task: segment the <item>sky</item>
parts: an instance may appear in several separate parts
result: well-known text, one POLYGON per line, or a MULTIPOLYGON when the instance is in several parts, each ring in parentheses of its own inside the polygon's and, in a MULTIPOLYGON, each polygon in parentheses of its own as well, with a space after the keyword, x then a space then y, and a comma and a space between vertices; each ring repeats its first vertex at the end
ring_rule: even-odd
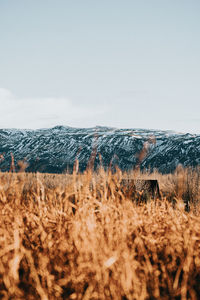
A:
POLYGON ((170 130, 182 132, 200 133, 200 0, 161 0, 69 0, 0 0, 0 128, 47 128, 59 125, 64 125, 76 127, 90 127, 98 125, 122 128, 140 128, 170 130))

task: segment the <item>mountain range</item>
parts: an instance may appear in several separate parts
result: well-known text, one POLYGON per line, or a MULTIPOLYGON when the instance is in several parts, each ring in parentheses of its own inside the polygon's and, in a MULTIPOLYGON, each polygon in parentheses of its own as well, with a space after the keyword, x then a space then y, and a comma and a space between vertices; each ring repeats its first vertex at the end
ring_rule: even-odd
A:
POLYGON ((84 171, 91 163, 96 169, 101 163, 105 168, 118 166, 121 170, 130 170, 137 167, 151 170, 156 169, 162 173, 166 173, 173 172, 180 163, 183 167, 192 166, 196 166, 200 164, 200 135, 178 133, 170 131, 151 130, 143 129, 119 129, 108 127, 97 126, 92 128, 74 128, 66 126, 58 126, 48 129, 28 130, 20 129, 0 129, 0 171, 8 171, 13 167, 17 172, 24 164, 26 167, 26 171, 33 172, 62 173, 71 172, 76 160, 79 162, 79 170, 84 171))

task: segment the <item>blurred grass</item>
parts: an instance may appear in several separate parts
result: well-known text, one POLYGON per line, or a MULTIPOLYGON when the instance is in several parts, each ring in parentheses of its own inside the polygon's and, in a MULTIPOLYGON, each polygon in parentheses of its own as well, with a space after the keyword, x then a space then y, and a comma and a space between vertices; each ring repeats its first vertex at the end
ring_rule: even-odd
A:
POLYGON ((84 174, 61 175, 20 173, 0 173, 0 299, 151 299, 199 299, 200 295, 200 211, 199 207, 200 193, 200 169, 185 169, 178 167, 174 174, 162 175, 156 172, 152 173, 135 171, 123 173, 119 170, 114 174, 101 168, 95 173, 88 169, 84 174), (141 178, 158 180, 162 198, 154 201, 150 199, 144 204, 136 205, 135 199, 129 199, 120 186, 121 178, 141 178), (184 202, 189 202, 190 212, 185 212, 184 202))

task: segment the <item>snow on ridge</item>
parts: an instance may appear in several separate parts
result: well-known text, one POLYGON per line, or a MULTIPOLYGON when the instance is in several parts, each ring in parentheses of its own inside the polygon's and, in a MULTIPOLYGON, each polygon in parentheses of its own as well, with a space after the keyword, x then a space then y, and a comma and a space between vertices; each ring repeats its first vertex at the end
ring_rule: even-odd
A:
POLYGON ((157 168, 162 172, 172 171, 175 165, 175 161, 181 160, 185 166, 197 164, 200 159, 200 135, 188 134, 178 134, 171 131, 140 129, 120 129, 108 127, 98 126, 90 128, 75 128, 67 126, 59 126, 51 128, 33 130, 23 129, 0 129, 0 154, 5 152, 5 160, 0 163, 0 170, 8 170, 10 165, 10 154, 13 153, 16 161, 27 158, 29 166, 28 171, 36 171, 62 173, 68 167, 72 169, 75 159, 79 158, 81 171, 87 166, 88 160, 95 146, 97 153, 95 164, 98 165, 100 163, 98 154, 101 154, 102 160, 104 166, 109 166, 114 157, 118 157, 117 162, 122 170, 127 170, 133 168, 138 164, 138 155, 142 150, 145 144, 149 142, 149 146, 146 155, 140 163, 143 168, 157 168))

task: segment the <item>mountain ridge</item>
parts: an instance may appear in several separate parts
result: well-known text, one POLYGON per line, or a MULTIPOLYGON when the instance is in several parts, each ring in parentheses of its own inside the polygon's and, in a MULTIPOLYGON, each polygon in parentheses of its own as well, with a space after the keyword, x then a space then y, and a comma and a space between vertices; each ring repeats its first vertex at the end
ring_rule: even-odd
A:
POLYGON ((27 167, 26 171, 33 172, 62 173, 68 171, 72 171, 75 160, 79 160, 80 172, 86 169, 92 154, 96 153, 93 166, 98 167, 101 163, 105 168, 116 165, 123 170, 129 170, 138 166, 142 169, 158 169, 159 172, 164 173, 173 172, 179 163, 185 167, 192 166, 196 166, 200 164, 200 135, 187 133, 177 133, 173 131, 167 131, 151 129, 134 129, 130 128, 124 129, 120 129, 112 127, 99 126, 88 128, 79 128, 59 125, 54 127, 34 130, 32 129, 0 129, 0 153, 5 158, 0 160, 0 171, 9 171, 11 164, 11 156, 13 155, 17 171, 20 167, 16 163, 20 161, 26 161, 27 167))

